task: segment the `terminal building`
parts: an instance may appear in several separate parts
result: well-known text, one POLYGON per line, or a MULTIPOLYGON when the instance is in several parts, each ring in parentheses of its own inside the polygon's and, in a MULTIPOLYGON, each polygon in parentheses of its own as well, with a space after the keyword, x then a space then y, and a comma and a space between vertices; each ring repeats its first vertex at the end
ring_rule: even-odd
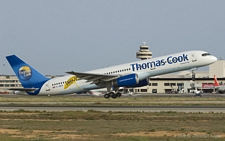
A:
MULTIPOLYGON (((202 71, 196 70, 194 71, 195 75, 194 79, 193 76, 193 72, 190 70, 178 72, 170 74, 168 74, 152 77, 150 79, 149 85, 143 87, 129 89, 132 91, 135 93, 189 93, 192 88, 194 87, 206 93, 212 93, 216 91, 213 88, 214 79, 214 75, 216 75, 217 79, 218 79, 219 83, 224 84, 225 82, 225 60, 224 60, 220 58, 216 62, 212 64, 208 67, 208 71, 202 71)), ((22 86, 18 79, 15 75, 0 75, 0 94, 10 93, 11 92, 6 89, 13 88, 21 88, 22 86)), ((147 59, 152 58, 152 52, 149 51, 149 47, 148 47, 145 42, 140 48, 139 52, 136 53, 136 57, 143 60, 143 59, 147 59)), ((52 76, 48 75, 47 77, 51 78, 54 77, 58 77, 56 76, 52 76)))

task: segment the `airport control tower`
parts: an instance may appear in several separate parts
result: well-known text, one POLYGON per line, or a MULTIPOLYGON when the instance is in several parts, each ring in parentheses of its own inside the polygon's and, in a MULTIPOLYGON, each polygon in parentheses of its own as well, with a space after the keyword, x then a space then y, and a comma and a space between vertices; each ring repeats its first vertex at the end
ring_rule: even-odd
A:
POLYGON ((136 58, 138 58, 142 60, 147 59, 151 59, 152 57, 152 52, 149 51, 149 46, 145 43, 147 42, 143 42, 143 45, 140 46, 140 48, 139 52, 136 52, 136 58))

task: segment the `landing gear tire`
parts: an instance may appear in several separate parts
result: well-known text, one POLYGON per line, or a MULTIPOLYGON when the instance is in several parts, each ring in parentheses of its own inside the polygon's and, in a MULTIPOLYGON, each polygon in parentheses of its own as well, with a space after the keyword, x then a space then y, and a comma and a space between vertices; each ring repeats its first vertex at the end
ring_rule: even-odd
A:
POLYGON ((114 94, 110 96, 114 99, 117 98, 117 94, 114 94))
POLYGON ((121 97, 122 95, 122 94, 118 92, 117 94, 116 92, 117 97, 121 97))
POLYGON ((116 93, 116 94, 113 92, 109 92, 109 93, 104 95, 104 98, 108 98, 107 99, 111 97, 114 99, 121 96, 121 93, 116 93))
POLYGON ((105 94, 104 97, 105 98, 107 99, 111 96, 109 94, 105 94))

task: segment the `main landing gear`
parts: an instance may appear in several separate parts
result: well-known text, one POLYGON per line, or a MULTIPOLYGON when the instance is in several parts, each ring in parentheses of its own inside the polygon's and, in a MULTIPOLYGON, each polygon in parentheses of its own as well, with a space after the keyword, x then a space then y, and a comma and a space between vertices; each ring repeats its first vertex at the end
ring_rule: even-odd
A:
POLYGON ((104 96, 104 98, 108 99, 108 98, 112 97, 114 99, 118 97, 121 97, 123 95, 119 92, 116 93, 112 92, 108 92, 110 93, 106 93, 104 96))

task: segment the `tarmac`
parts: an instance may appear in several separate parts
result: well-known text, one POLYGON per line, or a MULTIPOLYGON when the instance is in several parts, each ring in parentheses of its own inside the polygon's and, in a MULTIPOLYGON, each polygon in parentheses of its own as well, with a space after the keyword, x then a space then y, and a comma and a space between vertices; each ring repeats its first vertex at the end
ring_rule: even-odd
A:
MULTIPOLYGON (((0 103, 3 104, 0 108, 0 110, 5 111, 14 111, 24 109, 22 110, 33 111, 50 111, 54 112, 73 111, 85 111, 92 110, 106 112, 112 111, 123 112, 180 112, 191 113, 189 112, 197 113, 201 112, 202 113, 211 113, 209 112, 218 113, 225 113, 225 106, 50 106, 20 106, 4 105, 4 101, 0 103)), ((193 97, 196 95, 192 94, 134 94, 134 96, 142 97, 152 97, 150 96, 159 97, 193 97)), ((202 97, 225 97, 225 94, 203 94, 202 97)), ((19 97, 22 95, 8 94, 2 94, 4 95, 0 95, 2 97, 19 97)), ((68 97, 73 96, 88 96, 86 95, 81 95, 74 94, 70 95, 64 95, 68 97)), ((215 103, 222 102, 224 103, 225 101, 208 101, 215 103)), ((104 97, 100 97, 98 98, 102 98, 104 97)), ((133 96, 129 96, 132 97, 134 97, 133 96)), ((191 101, 186 101, 189 102, 191 101)))

